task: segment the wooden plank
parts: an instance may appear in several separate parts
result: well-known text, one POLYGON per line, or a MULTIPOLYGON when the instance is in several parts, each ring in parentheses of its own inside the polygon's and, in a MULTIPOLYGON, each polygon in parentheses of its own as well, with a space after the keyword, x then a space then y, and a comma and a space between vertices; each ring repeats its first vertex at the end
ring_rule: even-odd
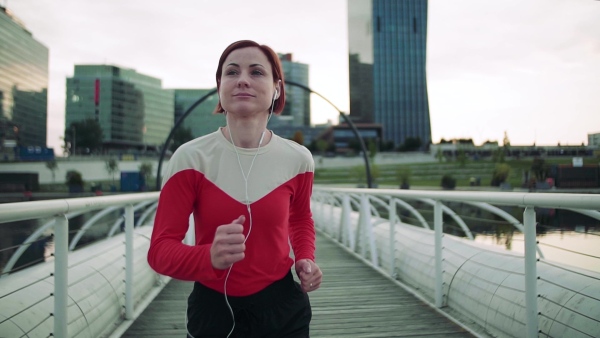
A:
MULTIPOLYGON (((309 294, 313 312, 313 318, 311 324, 311 337, 408 337, 453 338, 473 337, 472 335, 423 303, 418 299, 339 247, 324 236, 317 235, 317 260, 324 274, 324 279, 320 289, 309 294)), ((187 298, 192 288, 192 283, 172 280, 148 307, 122 337, 185 337, 185 315, 187 298)))

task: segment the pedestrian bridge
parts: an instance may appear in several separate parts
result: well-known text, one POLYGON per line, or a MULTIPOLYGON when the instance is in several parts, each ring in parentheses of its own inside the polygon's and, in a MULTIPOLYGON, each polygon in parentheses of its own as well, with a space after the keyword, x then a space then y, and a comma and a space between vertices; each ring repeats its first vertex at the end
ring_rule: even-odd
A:
MULTIPOLYGON (((585 194, 433 191, 333 188, 314 186, 312 208, 317 230, 317 260, 324 273, 322 288, 310 294, 313 307, 312 337, 392 337, 396 336, 455 337, 600 337, 600 273, 547 260, 536 242, 536 210, 543 208, 568 209, 600 220, 600 195, 585 194), (482 210, 504 220, 525 234, 524 254, 492 248, 472 241, 473 236, 462 215, 453 208, 459 204, 482 210), (519 216, 508 212, 506 207, 522 210, 519 216)), ((0 228, 21 220, 40 219, 40 228, 14 247, 0 248, 0 252, 10 252, 0 279, 0 337, 185 337, 185 301, 192 284, 159 276, 148 267, 146 256, 158 193, 136 194, 2 204, 0 208, 0 228), (26 248, 50 231, 53 236, 53 258, 27 268, 13 269, 26 248), (111 220, 106 238, 82 247, 77 243, 108 217, 115 214, 123 216, 111 220), (75 229, 69 227, 69 219, 86 214, 85 223, 75 229)), ((194 243, 190 232, 184 242, 194 243)))

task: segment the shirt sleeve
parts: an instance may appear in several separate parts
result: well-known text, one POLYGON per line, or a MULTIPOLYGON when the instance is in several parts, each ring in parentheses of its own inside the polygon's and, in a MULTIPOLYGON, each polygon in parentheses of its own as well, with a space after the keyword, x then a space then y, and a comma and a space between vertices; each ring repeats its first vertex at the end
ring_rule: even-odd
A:
MULTIPOLYGON (((315 231, 310 204, 314 174, 312 171, 308 171, 297 176, 297 186, 290 205, 290 216, 289 220, 290 234, 290 240, 296 261, 303 259, 315 260, 315 231)), ((312 165, 311 170, 315 166, 312 165)))
POLYGON ((203 177, 199 172, 193 169, 186 169, 177 172, 168 178, 163 187, 160 194, 148 256, 148 263, 158 273, 182 280, 193 281, 198 281, 219 279, 224 276, 224 270, 214 269, 211 262, 210 251, 211 244, 207 244, 190 246, 182 242, 189 227, 189 218, 193 211, 197 196, 197 189, 200 185, 203 177))

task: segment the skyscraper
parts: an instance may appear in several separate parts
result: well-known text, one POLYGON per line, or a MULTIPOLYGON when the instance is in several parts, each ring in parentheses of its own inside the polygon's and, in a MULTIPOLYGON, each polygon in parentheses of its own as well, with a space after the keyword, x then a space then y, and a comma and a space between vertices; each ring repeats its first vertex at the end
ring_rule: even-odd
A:
MULTIPOLYGON (((223 114, 212 114, 218 102, 218 96, 215 94, 208 97, 189 114, 183 122, 182 127, 190 129, 193 137, 196 138, 216 131, 221 126, 226 124, 223 114)), ((198 100, 211 91, 211 89, 174 89, 174 104, 175 122, 198 100)))
MULTIPOLYGON (((286 85, 286 104, 280 116, 274 117, 269 125, 275 126, 279 124, 295 126, 310 126, 311 116, 310 97, 310 93, 299 87, 290 85, 286 85)), ((290 81, 309 87, 309 65, 293 61, 293 57, 291 53, 286 54, 278 54, 281 62, 284 73, 284 77, 286 81, 290 81)))
POLYGON ((431 133, 426 76, 427 0, 348 0, 350 107, 350 116, 355 122, 376 123, 383 125, 383 141, 393 141, 396 147, 402 145, 407 138, 419 138, 426 147, 431 141, 431 133))
POLYGON ((173 91, 163 89, 161 80, 150 76, 138 73, 134 70, 110 65, 76 65, 73 78, 67 78, 66 113, 66 129, 70 128, 71 122, 93 119, 99 122, 103 132, 103 143, 106 148, 126 149, 133 148, 158 148, 164 143, 174 123, 173 91))
POLYGON ((47 99, 48 77, 48 48, 33 38, 32 34, 25 27, 9 10, 0 6, 0 151, 9 152, 9 148, 16 146, 36 146, 45 147, 47 135, 47 99))

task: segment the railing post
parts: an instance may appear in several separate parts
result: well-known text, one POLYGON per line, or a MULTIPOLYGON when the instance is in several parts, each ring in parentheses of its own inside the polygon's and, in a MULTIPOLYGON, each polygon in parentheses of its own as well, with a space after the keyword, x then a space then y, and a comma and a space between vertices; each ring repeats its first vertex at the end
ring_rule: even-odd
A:
POLYGON ((356 243, 354 234, 351 230, 350 224, 351 222, 351 212, 350 197, 345 193, 342 198, 342 220, 340 226, 342 227, 342 231, 343 243, 354 252, 356 252, 356 243))
POLYGON ((330 207, 329 212, 330 210, 329 216, 329 220, 328 224, 327 229, 330 235, 333 236, 335 235, 334 224, 334 211, 335 207, 334 206, 335 202, 335 198, 332 196, 330 196, 329 205, 330 207))
POLYGON ((54 235, 54 323, 54 329, 53 336, 58 337, 68 337, 68 317, 67 313, 68 297, 68 220, 65 215, 55 216, 54 235))
POLYGON ((435 243, 435 306, 439 308, 443 307, 443 291, 442 254, 443 221, 442 214, 442 204, 440 200, 436 200, 434 208, 434 221, 435 243))
POLYGON ((388 212, 389 216, 389 253, 390 257, 389 266, 389 275, 394 277, 395 273, 395 262, 396 258, 395 253, 395 230, 396 208, 396 204, 394 198, 391 198, 389 204, 388 212))
POLYGON ((537 294, 537 270, 536 263, 537 259, 536 254, 536 248, 537 244, 536 235, 536 214, 533 207, 526 207, 523 216, 524 220, 525 264, 525 292, 526 314, 526 337, 531 338, 538 337, 538 317, 537 294))
POLYGON ((134 271, 133 242, 134 220, 134 214, 133 205, 127 205, 125 208, 125 319, 133 319, 133 315, 134 311, 133 306, 133 275, 134 271))
POLYGON ((362 194, 361 199, 359 219, 359 228, 358 226, 359 234, 359 238, 358 242, 360 245, 360 255, 366 259, 367 246, 371 243, 367 243, 367 233, 368 229, 367 226, 370 222, 370 211, 368 197, 366 194, 362 194))

